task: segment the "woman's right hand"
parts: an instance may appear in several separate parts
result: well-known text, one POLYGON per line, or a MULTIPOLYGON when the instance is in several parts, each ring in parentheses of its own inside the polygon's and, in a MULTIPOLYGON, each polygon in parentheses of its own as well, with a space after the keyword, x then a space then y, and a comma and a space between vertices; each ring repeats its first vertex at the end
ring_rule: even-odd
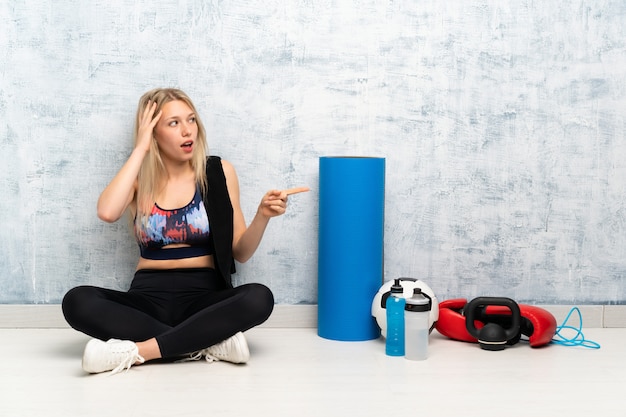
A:
POLYGON ((107 222, 115 222, 121 217, 135 196, 136 188, 136 180, 145 156, 149 153, 152 140, 153 140, 153 130, 161 116, 162 112, 160 110, 155 116, 156 102, 149 101, 144 109, 139 121, 136 140, 136 146, 129 158, 106 188, 102 192, 98 201, 97 210, 98 217, 107 222))
POLYGON ((153 131, 163 112, 159 111, 155 116, 155 111, 158 103, 149 100, 139 121, 137 136, 137 147, 144 150, 147 154, 150 150, 151 142, 153 138, 153 131))

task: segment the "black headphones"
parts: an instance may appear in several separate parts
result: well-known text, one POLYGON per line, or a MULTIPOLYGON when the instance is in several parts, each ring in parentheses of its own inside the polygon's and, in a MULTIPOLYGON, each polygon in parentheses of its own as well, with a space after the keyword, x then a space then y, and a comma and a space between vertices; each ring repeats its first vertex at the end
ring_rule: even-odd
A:
POLYGON ((478 297, 469 302, 465 308, 464 313, 466 317, 466 328, 470 335, 477 339, 481 348, 486 350, 495 351, 503 350, 507 344, 514 344, 519 341, 520 333, 521 315, 519 306, 515 301, 509 298, 501 297, 478 297), (505 321, 495 322, 492 320, 485 320, 486 316, 485 310, 487 306, 504 306, 509 308, 511 314, 507 316, 505 321), (475 325, 475 320, 481 321, 486 323, 483 328, 477 329, 475 325))

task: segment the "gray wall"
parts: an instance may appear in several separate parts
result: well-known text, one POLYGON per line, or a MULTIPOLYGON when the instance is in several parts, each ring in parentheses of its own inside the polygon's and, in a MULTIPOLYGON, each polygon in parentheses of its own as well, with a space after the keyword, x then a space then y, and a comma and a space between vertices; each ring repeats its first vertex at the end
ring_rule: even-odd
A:
POLYGON ((279 304, 316 303, 317 293, 318 157, 329 155, 386 156, 385 280, 406 275, 424 279, 441 298, 501 295, 539 303, 623 303, 626 299, 626 211, 624 206, 626 146, 624 139, 626 99, 626 3, 622 1, 530 1, 508 0, 390 1, 374 0, 302 1, 280 0, 147 2, 135 0, 77 1, 12 1, 0 3, 0 162, 3 172, 0 184, 0 303, 57 303, 71 286, 87 283, 126 289, 139 253, 124 221, 109 226, 95 217, 95 199, 131 151, 132 120, 139 95, 156 86, 177 86, 191 94, 208 129, 211 152, 230 160, 239 171, 244 212, 250 221, 262 194, 269 188, 311 185, 313 192, 292 197, 289 214, 273 221, 255 258, 238 268, 237 283, 256 281, 271 285, 279 304))

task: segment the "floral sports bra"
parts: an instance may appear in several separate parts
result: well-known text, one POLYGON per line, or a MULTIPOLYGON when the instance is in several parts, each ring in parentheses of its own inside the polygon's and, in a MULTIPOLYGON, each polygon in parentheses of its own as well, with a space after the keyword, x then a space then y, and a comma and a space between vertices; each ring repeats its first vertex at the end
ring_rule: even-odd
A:
POLYGON ((135 233, 140 249, 142 258, 159 260, 170 259, 180 259, 213 254, 208 217, 199 188, 197 188, 192 201, 184 207, 171 210, 163 209, 155 203, 149 215, 141 219, 139 217, 135 219, 135 233), (190 245, 171 248, 164 248, 165 245, 180 244, 190 245))

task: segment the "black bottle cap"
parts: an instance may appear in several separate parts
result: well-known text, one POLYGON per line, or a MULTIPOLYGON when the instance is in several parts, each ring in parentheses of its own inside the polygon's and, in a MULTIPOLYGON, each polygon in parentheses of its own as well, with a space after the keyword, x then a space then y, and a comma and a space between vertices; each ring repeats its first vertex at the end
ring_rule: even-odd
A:
POLYGON ((393 284, 391 287, 391 293, 401 293, 403 292, 403 288, 400 283, 400 279, 395 279, 393 284))

